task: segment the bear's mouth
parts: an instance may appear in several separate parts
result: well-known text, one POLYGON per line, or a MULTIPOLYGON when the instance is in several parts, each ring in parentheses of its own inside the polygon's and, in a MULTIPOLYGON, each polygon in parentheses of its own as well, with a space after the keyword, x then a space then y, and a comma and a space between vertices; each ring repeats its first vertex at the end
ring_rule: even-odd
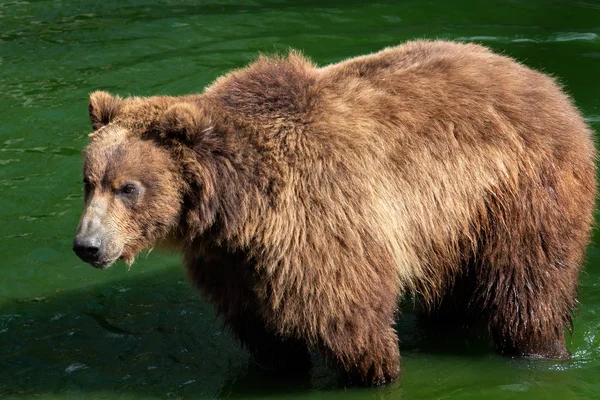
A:
POLYGON ((122 257, 118 257, 118 258, 110 260, 99 260, 88 263, 95 268, 100 269, 106 269, 112 266, 117 260, 121 258, 122 257))
POLYGON ((95 268, 100 269, 106 269, 112 266, 116 261, 120 259, 124 259, 122 252, 118 252, 115 254, 103 254, 96 258, 83 260, 95 268))

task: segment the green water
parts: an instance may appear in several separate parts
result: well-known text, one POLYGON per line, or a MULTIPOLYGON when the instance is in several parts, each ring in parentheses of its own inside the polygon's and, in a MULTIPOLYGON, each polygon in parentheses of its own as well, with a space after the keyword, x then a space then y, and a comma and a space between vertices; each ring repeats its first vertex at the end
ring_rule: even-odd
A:
POLYGON ((72 236, 82 207, 81 154, 90 126, 87 117, 87 94, 99 88, 123 95, 181 94, 198 91, 227 70, 244 65, 260 52, 272 53, 292 47, 300 49, 321 65, 418 37, 447 38, 482 42, 531 66, 559 76, 594 129, 600 132, 600 1, 411 1, 368 4, 357 1, 192 1, 106 0, 101 2, 36 0, 0 2, 0 398, 148 398, 425 399, 599 399, 600 395, 600 238, 597 234, 580 284, 580 311, 575 320, 575 332, 567 344, 574 357, 566 362, 515 360, 499 357, 466 333, 440 327, 425 330, 408 310, 399 323, 404 374, 399 382, 377 389, 344 388, 318 358, 310 379, 281 380, 263 375, 249 363, 248 356, 222 330, 211 309, 188 287, 177 255, 153 254, 139 260, 130 271, 123 263, 103 272, 80 262, 71 251, 72 236))

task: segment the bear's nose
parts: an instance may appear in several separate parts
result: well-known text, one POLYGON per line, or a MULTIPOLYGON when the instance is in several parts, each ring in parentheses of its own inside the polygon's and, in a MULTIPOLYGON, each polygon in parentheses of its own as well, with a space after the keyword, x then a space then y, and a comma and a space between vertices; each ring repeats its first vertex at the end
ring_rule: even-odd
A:
POLYGON ((76 237, 73 244, 73 249, 77 256, 83 260, 83 261, 88 262, 96 260, 99 252, 101 241, 98 236, 92 236, 88 237, 76 237))

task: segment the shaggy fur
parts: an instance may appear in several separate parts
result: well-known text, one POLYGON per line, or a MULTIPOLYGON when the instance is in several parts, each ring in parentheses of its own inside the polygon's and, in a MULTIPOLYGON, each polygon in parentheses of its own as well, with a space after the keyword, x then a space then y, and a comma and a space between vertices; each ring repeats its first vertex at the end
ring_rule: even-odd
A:
POLYGON ((372 385, 390 381, 399 375, 399 354, 394 322, 400 296, 416 296, 434 311, 460 280, 464 311, 485 319, 500 353, 559 358, 568 357, 563 330, 571 325, 570 312, 575 306, 578 275, 590 234, 596 189, 592 134, 575 108, 554 80, 478 45, 443 42, 416 41, 319 69, 295 51, 284 57, 261 57, 249 66, 223 76, 201 94, 183 97, 118 98, 99 91, 90 96, 90 116, 95 130, 86 154, 85 175, 96 184, 85 209, 100 195, 120 204, 109 215, 115 222, 110 235, 118 235, 124 249, 121 256, 130 260, 143 247, 166 241, 182 250, 189 278, 215 306, 233 332, 263 365, 292 368, 299 358, 305 364, 309 349, 317 350, 357 381, 372 385), (132 206, 123 205, 106 187, 116 187, 107 170, 140 182, 146 190, 132 206))

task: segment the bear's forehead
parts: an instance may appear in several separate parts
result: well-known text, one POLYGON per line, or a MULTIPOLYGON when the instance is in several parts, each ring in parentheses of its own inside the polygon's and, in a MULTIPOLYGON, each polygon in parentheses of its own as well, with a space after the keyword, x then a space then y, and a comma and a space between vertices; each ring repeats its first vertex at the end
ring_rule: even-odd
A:
POLYGON ((165 162, 164 155, 157 147, 122 128, 110 126, 102 129, 111 129, 111 131, 103 131, 97 136, 92 138, 85 151, 84 162, 84 175, 91 181, 104 184, 110 184, 124 180, 146 178, 150 175, 165 162))
POLYGON ((119 127, 106 127, 90 136, 91 140, 85 151, 84 164, 84 171, 85 175, 92 179, 99 181, 113 178, 119 172, 127 173, 128 171, 135 172, 141 168, 141 160, 138 141, 127 134, 127 130, 119 127))
POLYGON ((107 163, 117 152, 122 151, 125 139, 127 135, 127 131, 121 127, 111 126, 107 126, 94 132, 89 135, 90 142, 86 148, 85 151, 84 159, 86 166, 97 168, 107 163))

